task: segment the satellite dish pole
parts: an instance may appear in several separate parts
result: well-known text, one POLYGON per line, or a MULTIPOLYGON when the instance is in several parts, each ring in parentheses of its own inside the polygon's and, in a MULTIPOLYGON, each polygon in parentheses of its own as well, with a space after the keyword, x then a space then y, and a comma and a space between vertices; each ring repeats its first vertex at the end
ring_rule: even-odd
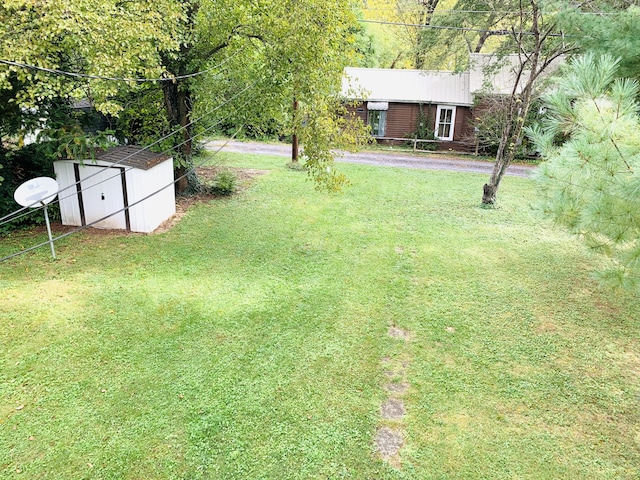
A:
POLYGON ((47 208, 47 204, 53 200, 57 196, 58 188, 57 180, 47 177, 39 177, 28 181, 19 186, 14 193, 14 198, 17 203, 24 207, 37 208, 41 205, 43 206, 49 241, 53 258, 56 259, 55 251, 47 208))
POLYGON ((53 259, 56 259, 56 255, 53 241, 52 236, 50 224, 47 207, 47 204, 43 202, 39 202, 43 205, 44 209, 44 213, 45 219, 48 235, 51 251, 53 259))

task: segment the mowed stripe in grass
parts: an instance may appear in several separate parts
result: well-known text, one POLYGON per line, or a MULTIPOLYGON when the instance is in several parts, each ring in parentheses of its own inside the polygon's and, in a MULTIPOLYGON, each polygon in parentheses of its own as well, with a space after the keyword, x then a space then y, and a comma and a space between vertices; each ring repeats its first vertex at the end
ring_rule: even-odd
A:
MULTIPOLYGON (((478 208, 484 176, 343 165, 354 185, 339 197, 315 193, 303 174, 285 169, 281 159, 227 154, 226 161, 237 166, 271 170, 235 198, 196 205, 170 232, 151 236, 79 234, 60 242, 57 262, 49 261, 46 250, 0 265, 3 301, 0 305, 1 383, 0 473, 10 478, 255 478, 634 478, 638 475, 638 309, 633 295, 600 291, 588 275, 601 261, 533 214, 534 185, 528 180, 506 178, 497 211, 478 208), (386 381, 381 359, 407 361, 403 450, 400 470, 385 465, 373 452, 386 381), (411 340, 401 346, 387 335, 390 324, 412 331, 411 340)), ((8 253, 31 239, 18 235, 1 240, 0 253, 8 253)))

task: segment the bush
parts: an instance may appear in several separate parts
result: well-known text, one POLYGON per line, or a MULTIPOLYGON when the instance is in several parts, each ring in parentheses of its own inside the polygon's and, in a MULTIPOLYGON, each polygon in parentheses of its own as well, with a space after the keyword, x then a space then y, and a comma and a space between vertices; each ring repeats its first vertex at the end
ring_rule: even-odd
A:
POLYGON ((288 162, 286 165, 287 168, 291 170, 298 171, 306 171, 306 167, 305 166, 304 161, 300 161, 296 162, 288 162))
POLYGON ((211 192, 217 195, 228 196, 232 195, 236 191, 237 183, 237 176, 232 172, 227 170, 223 170, 217 174, 214 178, 214 182, 211 188, 211 192))
MULTIPOLYGON (((30 179, 42 176, 55 178, 53 167, 54 156, 50 145, 40 144, 31 144, 17 150, 8 150, 0 149, 0 164, 2 168, 1 172, 4 179, 0 184, 0 217, 3 217, 21 208, 15 201, 13 195, 15 191, 21 184, 30 179)), ((0 225, 0 233, 5 233, 20 227, 44 222, 44 215, 35 213, 34 208, 34 214, 21 216, 15 220, 0 225)), ((59 211, 58 204, 54 201, 49 208, 50 219, 59 219, 59 211)))
MULTIPOLYGON (((425 105, 420 102, 419 106, 418 127, 413 137, 424 140, 435 140, 435 129, 434 122, 431 116, 432 116, 433 105, 429 104, 426 105, 426 113, 425 110, 425 105)), ((437 150, 437 144, 434 142, 416 142, 416 149, 420 150, 433 151, 437 150)), ((413 147, 413 141, 409 141, 407 144, 413 147)))

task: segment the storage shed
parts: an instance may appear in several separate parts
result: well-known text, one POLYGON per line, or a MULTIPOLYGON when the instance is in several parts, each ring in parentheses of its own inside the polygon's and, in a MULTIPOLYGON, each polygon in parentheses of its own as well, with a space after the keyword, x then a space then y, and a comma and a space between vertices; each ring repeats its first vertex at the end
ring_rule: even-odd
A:
POLYGON ((76 160, 63 160, 54 162, 54 169, 61 192, 59 193, 62 224, 67 225, 82 226, 89 225, 96 228, 113 229, 122 229, 135 232, 152 232, 163 222, 175 214, 175 194, 172 158, 134 146, 120 146, 101 151, 92 159, 81 162, 76 160))

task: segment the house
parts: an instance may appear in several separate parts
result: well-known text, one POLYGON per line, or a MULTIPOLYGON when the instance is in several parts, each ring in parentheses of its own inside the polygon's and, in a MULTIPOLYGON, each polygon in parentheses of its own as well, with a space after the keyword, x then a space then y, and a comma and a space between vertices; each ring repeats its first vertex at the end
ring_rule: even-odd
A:
POLYGON ((438 149, 471 151, 475 148, 474 131, 474 116, 484 110, 479 102, 488 95, 509 95, 513 88, 518 56, 507 56, 498 63, 492 54, 471 54, 469 70, 462 72, 391 69, 346 68, 343 84, 343 96, 357 102, 351 109, 371 128, 371 132, 380 144, 402 144, 415 138, 433 144, 438 149))
POLYGON ((430 137, 440 143, 445 141, 449 148, 464 149, 462 140, 470 123, 473 103, 469 83, 469 72, 458 73, 438 71, 386 69, 346 68, 345 94, 350 87, 357 91, 365 91, 366 101, 359 102, 355 108, 356 115, 371 126, 371 134, 381 143, 398 144, 415 137, 426 139, 430 137))

